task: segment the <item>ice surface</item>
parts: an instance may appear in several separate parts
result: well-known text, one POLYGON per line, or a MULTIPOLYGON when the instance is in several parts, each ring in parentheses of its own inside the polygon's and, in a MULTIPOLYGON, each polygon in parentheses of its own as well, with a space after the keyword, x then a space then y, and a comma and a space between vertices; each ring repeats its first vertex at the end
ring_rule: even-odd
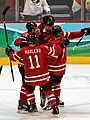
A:
MULTIPOLYGON (((41 113, 40 112, 38 116, 34 115, 35 116, 28 114, 18 114, 17 112, 17 108, 19 96, 19 94, 21 83, 21 77, 18 71, 18 70, 17 66, 14 66, 14 70, 15 82, 12 81, 12 79, 9 66, 4 66, 2 72, 0 76, 0 120, 38 120, 50 120, 48 119, 55 120, 90 120, 90 65, 67 65, 66 75, 63 77, 61 85, 62 89, 61 98, 65 103, 65 107, 64 108, 60 108, 60 113, 59 117, 56 117, 52 115, 50 111, 49 112, 41 113)), ((39 111, 41 111, 39 104, 40 103, 40 99, 38 87, 37 87, 35 92, 36 96, 36 101, 39 111)))

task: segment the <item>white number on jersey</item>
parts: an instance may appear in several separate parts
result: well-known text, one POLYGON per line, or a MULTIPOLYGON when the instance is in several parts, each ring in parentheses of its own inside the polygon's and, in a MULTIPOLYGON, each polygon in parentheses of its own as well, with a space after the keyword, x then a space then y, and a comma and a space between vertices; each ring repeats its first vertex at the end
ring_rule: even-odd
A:
POLYGON ((35 58, 36 66, 34 66, 32 58, 32 56, 29 56, 30 64, 31 65, 30 69, 40 68, 38 67, 40 67, 38 57, 38 55, 35 55, 34 58, 35 58))

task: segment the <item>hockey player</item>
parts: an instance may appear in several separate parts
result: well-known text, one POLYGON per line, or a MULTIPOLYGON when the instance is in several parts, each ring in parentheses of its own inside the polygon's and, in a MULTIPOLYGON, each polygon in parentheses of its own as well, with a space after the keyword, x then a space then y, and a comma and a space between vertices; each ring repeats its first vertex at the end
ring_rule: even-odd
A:
POLYGON ((40 29, 41 35, 41 40, 40 41, 41 43, 46 45, 47 43, 48 45, 48 42, 52 37, 51 33, 52 35, 52 28, 54 24, 55 20, 53 16, 49 15, 43 17, 43 22, 41 23, 40 24, 38 27, 40 29))
MULTIPOLYGON (((22 36, 20 37, 19 38, 15 40, 14 44, 16 45, 14 46, 20 46, 20 48, 27 46, 27 41, 30 35, 33 35, 34 32, 39 39, 39 44, 41 44, 43 40, 42 41, 42 36, 40 36, 44 27, 46 26, 46 18, 47 18, 49 22, 47 23, 50 24, 51 27, 54 23, 55 19, 51 16, 46 16, 43 18, 43 22, 42 22, 37 29, 37 25, 33 22, 29 22, 26 24, 27 32, 26 32, 20 35, 22 36)), ((25 77, 24 72, 24 66, 22 64, 18 64, 19 70, 20 74, 21 72, 22 80, 23 85, 24 83, 24 75, 25 77)), ((20 93, 20 97, 22 99, 24 98, 22 97, 21 96, 24 96, 25 99, 25 91, 24 87, 22 85, 20 93)), ((49 33, 49 29, 47 26, 46 28, 48 32, 47 33, 48 35, 51 31, 51 29, 49 33)), ((20 106, 20 102, 18 108, 18 109, 22 109, 22 106, 20 106)), ((25 105, 27 105, 23 107, 25 107, 29 106, 28 105, 26 100, 25 105)))
MULTIPOLYGON (((55 95, 56 97, 57 105, 64 106, 64 102, 63 102, 59 99, 60 97, 61 88, 60 87, 60 83, 62 78, 65 73, 66 65, 66 49, 64 46, 62 57, 62 59, 58 60, 59 61, 55 64, 57 65, 49 65, 49 71, 51 74, 51 78, 52 82, 53 80, 55 81, 54 84, 53 88, 55 92, 53 92, 57 95, 55 95)), ((64 42, 66 38, 66 40, 70 39, 69 40, 77 38, 82 37, 87 30, 87 34, 85 35, 89 35, 90 33, 90 28, 85 28, 80 30, 82 31, 74 32, 63 32, 60 26, 57 25, 52 28, 52 33, 54 36, 54 40, 55 38, 57 41, 52 41, 53 36, 52 38, 51 36, 51 38, 48 42, 47 45, 56 44, 58 43, 58 40, 60 41, 62 42, 64 39, 64 42)), ((41 106, 42 108, 45 104, 45 97, 42 90, 41 91, 41 106)), ((68 43, 66 42, 67 45, 65 46, 67 46, 69 42, 68 43)))
POLYGON ((38 30, 36 32, 37 26, 38 25, 34 22, 27 22, 26 27, 27 31, 21 34, 21 38, 20 36, 19 38, 15 40, 14 45, 16 46, 20 46, 21 49, 24 45, 25 47, 25 42, 27 45, 27 41, 30 35, 34 36, 33 35, 35 34, 37 38, 40 34, 38 30))
MULTIPOLYGON (((21 34, 21 38, 20 36, 19 38, 15 40, 14 45, 16 46, 20 46, 20 48, 27 46, 27 41, 30 35, 31 35, 32 37, 35 32, 36 27, 37 29, 37 24, 33 22, 28 22, 26 25, 27 32, 23 32, 25 33, 21 34)), ((24 69, 23 65, 20 64, 18 65, 19 69, 20 74, 21 72, 22 80, 23 85, 24 83, 24 69)))
MULTIPOLYGON (((57 105, 64 106, 64 102, 63 102, 60 100, 59 99, 61 90, 60 87, 60 83, 62 78, 65 73, 65 69, 63 68, 67 65, 64 63, 66 61, 63 59, 67 59, 63 56, 65 53, 64 54, 66 47, 69 43, 69 40, 65 38, 61 39, 60 32, 61 34, 62 30, 60 26, 56 25, 57 26, 53 26, 52 29, 52 35, 54 39, 50 39, 48 42, 48 46, 53 46, 55 44, 59 44, 60 41, 65 44, 62 45, 64 45, 62 55, 59 56, 57 60, 56 64, 53 65, 53 62, 48 62, 49 66, 48 64, 49 68, 49 70, 51 78, 51 79, 53 82, 53 88, 54 94, 56 98, 56 101, 57 105), (63 62, 64 64, 61 63, 63 62)), ((51 109, 51 106, 49 106, 49 103, 44 107, 45 104, 45 96, 43 92, 43 90, 41 90, 41 104, 40 104, 42 108, 43 106, 45 111, 45 109, 51 109)))
MULTIPOLYGON (((53 16, 49 15, 43 17, 43 21, 39 26, 40 31, 41 30, 42 37, 41 35, 42 39, 43 40, 41 40, 43 44, 47 45, 48 47, 50 45, 50 41, 55 39, 53 35, 52 34, 52 28, 54 25, 55 20, 53 16)), ((41 89, 43 88, 40 88, 41 101, 40 106, 43 107, 44 107, 45 103, 45 97, 42 90, 41 89)), ((60 99, 60 105, 63 106, 64 106, 64 101, 63 103, 60 99)))
POLYGON ((1 73, 3 67, 4 66, 0 65, 0 75, 1 73))
MULTIPOLYGON (((36 35, 38 38, 39 34, 38 30, 36 34, 35 31, 37 28, 37 24, 33 22, 28 22, 26 25, 27 32, 22 33, 21 36, 20 38, 19 36, 19 38, 15 40, 14 44, 15 46, 19 46, 21 48, 28 46, 27 43, 28 38, 31 36, 36 35)), ((25 91, 25 89, 23 85, 25 84, 24 78, 25 79, 24 67, 25 66, 21 64, 23 63, 19 63, 18 65, 19 71, 22 77, 22 84, 20 92, 20 99, 21 99, 23 100, 23 98, 27 97, 26 96, 25 91)), ((23 107, 23 110, 25 108, 26 109, 27 108, 28 110, 29 105, 27 103, 27 99, 25 99, 26 100, 24 106, 22 106, 20 105, 20 101, 19 99, 19 103, 18 108, 20 111, 23 107)))
POLYGON ((58 57, 57 63, 55 65, 51 64, 51 66, 49 63, 49 71, 51 74, 51 78, 54 82, 53 83, 53 88, 54 94, 56 98, 57 105, 64 106, 64 102, 63 102, 58 98, 60 98, 61 90, 60 86, 61 80, 65 74, 66 66, 67 59, 66 58, 66 47, 69 43, 69 40, 73 39, 78 37, 79 34, 81 34, 81 36, 85 34, 86 30, 87 31, 86 35, 90 35, 90 28, 85 28, 80 30, 82 31, 77 32, 73 32, 69 33, 67 31, 65 36, 64 37, 64 33, 62 29, 59 25, 55 25, 54 27, 53 25, 52 32, 53 36, 54 34, 55 41, 50 41, 49 45, 50 43, 50 45, 57 44, 61 41, 62 43, 62 40, 65 46, 63 49, 62 59, 58 57))
MULTIPOLYGON (((29 38, 28 43, 29 41, 29 46, 21 48, 21 50, 20 50, 15 53, 13 51, 11 48, 6 48, 6 53, 11 59, 11 60, 15 61, 17 60, 24 65, 25 75, 25 84, 23 85, 25 89, 25 92, 27 96, 27 98, 30 104, 30 107, 28 111, 31 112, 36 112, 35 96, 34 93, 35 86, 39 85, 40 86, 41 86, 43 90, 46 97, 51 105, 53 110, 52 113, 55 114, 59 114, 59 110, 56 104, 56 100, 52 90, 52 86, 49 73, 48 71, 47 56, 50 56, 51 59, 54 58, 53 63, 55 60, 55 64, 58 57, 57 55, 60 55, 62 52, 62 45, 64 44, 60 43, 60 45, 54 46, 53 45, 53 49, 50 47, 48 47, 44 45, 38 45, 37 39, 35 36, 34 38, 30 37, 29 38)), ((24 103, 19 103, 22 104, 24 103)))
MULTIPOLYGON (((61 82, 61 78, 62 80, 64 73, 65 75, 66 60, 66 48, 69 43, 70 43, 68 39, 69 38, 64 37, 66 38, 62 37, 61 39, 61 33, 63 32, 60 26, 58 25, 54 26, 52 28, 52 33, 54 36, 54 40, 49 41, 48 45, 51 46, 53 46, 53 44, 59 44, 59 42, 65 43, 62 45, 64 45, 62 55, 58 57, 56 64, 52 65, 54 64, 52 63, 48 65, 51 78, 51 79, 53 82, 53 89, 56 100, 56 104, 62 107, 64 106, 64 102, 63 101, 62 102, 60 98, 61 90, 60 84, 61 82)), ((46 107, 43 109, 51 109, 50 105, 49 107, 49 102, 46 107)))

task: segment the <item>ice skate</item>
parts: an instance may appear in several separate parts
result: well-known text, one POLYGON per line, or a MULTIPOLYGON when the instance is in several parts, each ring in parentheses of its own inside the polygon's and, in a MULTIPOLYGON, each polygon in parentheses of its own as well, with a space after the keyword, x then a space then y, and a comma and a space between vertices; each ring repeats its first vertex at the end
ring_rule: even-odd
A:
POLYGON ((28 111, 30 106, 30 105, 27 104, 29 103, 24 103, 26 104, 21 105, 23 104, 19 104, 18 107, 18 113, 24 114, 29 112, 28 111))
POLYGON ((47 105, 43 107, 43 110, 51 110, 52 108, 52 107, 49 102, 46 104, 47 105))
POLYGON ((58 99, 60 98, 56 97, 56 104, 61 107, 64 107, 64 102, 58 99))
POLYGON ((34 112, 38 112, 38 110, 35 102, 29 109, 28 112, 33 113, 34 112))
POLYGON ((41 101, 40 106, 43 107, 45 106, 45 102, 46 100, 45 96, 41 96, 41 101))
POLYGON ((57 115, 59 114, 59 110, 58 106, 55 105, 51 108, 53 109, 52 114, 57 115))

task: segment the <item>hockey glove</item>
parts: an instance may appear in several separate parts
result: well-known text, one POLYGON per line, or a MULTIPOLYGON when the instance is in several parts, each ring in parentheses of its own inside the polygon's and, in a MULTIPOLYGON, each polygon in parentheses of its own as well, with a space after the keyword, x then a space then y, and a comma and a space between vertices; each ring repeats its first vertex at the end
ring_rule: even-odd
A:
POLYGON ((12 51, 13 53, 14 51, 9 45, 5 50, 5 51, 7 55, 8 57, 12 51))
POLYGON ((69 45, 70 41, 66 38, 65 38, 61 41, 60 42, 61 49, 62 48, 68 47, 66 46, 69 45))
POLYGON ((82 35, 85 35, 83 34, 87 35, 90 35, 90 26, 89 28, 85 28, 81 29, 82 35), (85 34, 85 33, 86 33, 87 34, 85 34))

